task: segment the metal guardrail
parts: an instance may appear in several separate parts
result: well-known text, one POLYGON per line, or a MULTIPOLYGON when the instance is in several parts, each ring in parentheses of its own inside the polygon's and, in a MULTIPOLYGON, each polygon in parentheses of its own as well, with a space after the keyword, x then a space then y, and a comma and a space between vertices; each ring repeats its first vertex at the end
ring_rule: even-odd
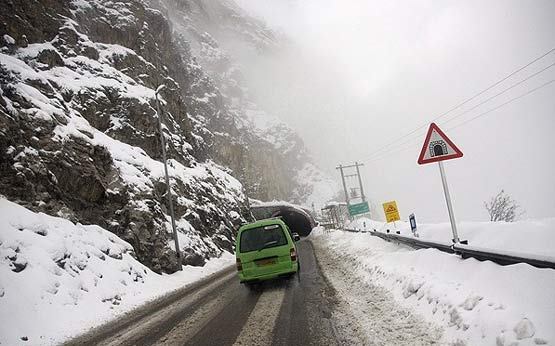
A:
POLYGON ((546 259, 525 257, 511 254, 505 254, 497 252, 493 252, 486 249, 473 248, 472 246, 455 244, 449 245, 442 243, 421 240, 421 239, 404 236, 393 233, 386 233, 374 231, 362 231, 354 229, 344 229, 344 231, 359 233, 366 233, 383 239, 387 241, 394 241, 416 249, 429 248, 434 248, 447 253, 453 253, 459 255, 464 259, 469 258, 474 258, 480 261, 490 261, 502 265, 510 265, 524 263, 539 268, 546 268, 555 269, 555 262, 546 259))

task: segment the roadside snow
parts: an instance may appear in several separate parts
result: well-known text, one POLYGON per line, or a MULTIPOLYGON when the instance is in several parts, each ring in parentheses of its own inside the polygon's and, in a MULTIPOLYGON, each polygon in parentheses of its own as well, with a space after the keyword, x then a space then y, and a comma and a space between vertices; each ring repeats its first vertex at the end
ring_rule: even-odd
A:
MULTIPOLYGON (((498 252, 508 253, 523 256, 527 256, 550 260, 555 262, 555 218, 546 218, 544 219, 534 219, 511 222, 459 222, 457 227, 460 239, 469 240, 469 246, 484 249, 492 249, 498 252)), ((388 229, 392 232, 399 231, 402 236, 412 236, 409 223, 404 221, 388 224, 366 218, 359 218, 351 223, 348 227, 363 230, 376 230, 383 233, 388 229)), ((452 234, 450 223, 440 223, 438 224, 418 224, 418 233, 420 239, 452 245, 452 234)))
POLYGON ((42 345, 57 344, 90 328, 107 321, 168 292, 189 284, 232 264, 235 258, 225 251, 221 258, 211 260, 203 267, 184 267, 184 271, 169 275, 160 275, 153 272, 132 257, 132 246, 99 226, 75 224, 65 219, 31 211, 0 197, 0 322, 0 344, 11 345, 20 344, 26 339, 25 345, 42 345))
POLYGON ((350 261, 337 260, 335 251, 331 250, 322 241, 314 241, 315 251, 320 266, 326 278, 331 284, 336 292, 337 302, 334 308, 334 320, 339 331, 349 330, 346 336, 345 344, 368 345, 381 345, 412 346, 437 344, 442 334, 441 328, 428 323, 405 307, 400 306, 386 289, 369 281, 361 281, 357 275, 353 275, 352 265, 350 261))
POLYGON ((362 299, 357 295, 364 294, 370 303, 374 301, 373 293, 355 289, 356 285, 377 285, 389 291, 402 306, 412 309, 429 321, 445 329, 440 343, 462 345, 516 345, 555 344, 555 331, 553 324, 555 317, 555 270, 537 268, 523 264, 508 266, 500 266, 491 262, 482 262, 472 259, 462 260, 459 256, 443 253, 434 249, 413 250, 387 242, 369 234, 317 229, 310 235, 317 248, 324 249, 335 261, 344 263, 350 270, 352 277, 357 278, 351 283, 354 299, 362 299))

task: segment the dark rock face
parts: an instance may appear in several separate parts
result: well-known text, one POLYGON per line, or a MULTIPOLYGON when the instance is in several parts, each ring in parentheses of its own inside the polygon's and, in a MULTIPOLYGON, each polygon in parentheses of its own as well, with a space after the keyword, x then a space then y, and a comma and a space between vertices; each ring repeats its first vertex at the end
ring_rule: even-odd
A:
POLYGON ((246 214, 241 186, 226 169, 208 160, 201 138, 193 134, 184 92, 173 76, 188 76, 185 62, 192 57, 180 55, 174 45, 168 23, 159 12, 148 8, 141 1, 123 2, 93 2, 81 8, 68 1, 47 2, 17 1, 2 6, 11 10, 0 14, 1 36, 8 35, 15 40, 15 48, 5 42, 0 54, 0 194, 34 210, 65 217, 75 222, 99 225, 117 234, 132 245, 139 260, 154 270, 171 272, 177 269, 175 252, 170 247, 171 239, 165 186, 163 182, 160 141, 154 91, 159 84, 166 83, 166 89, 160 92, 165 112, 164 120, 173 194, 179 233, 183 244, 184 264, 202 265, 207 258, 219 255, 223 249, 232 250, 234 224, 228 214, 246 214), (27 37, 26 47, 17 43, 27 37))
MULTIPOLYGON (((217 97, 210 97, 199 107, 210 107, 217 110, 214 116, 203 121, 211 131, 211 137, 204 139, 210 145, 212 157, 229 167, 238 174, 250 196, 260 200, 286 200, 308 205, 333 197, 335 183, 313 165, 301 139, 291 128, 259 108, 251 98, 248 85, 242 74, 253 61, 263 56, 270 56, 281 51, 287 40, 267 28, 265 24, 249 16, 231 0, 208 1, 204 0, 171 0, 167 1, 151 0, 152 4, 161 10, 170 20, 175 36, 186 38, 187 50, 197 57, 198 63, 218 88, 217 97)), ((193 105, 201 96, 190 92, 193 105)))
MULTIPOLYGON (((246 116, 250 109, 237 100, 244 97, 240 81, 240 73, 226 56, 218 53, 218 42, 206 32, 200 33, 209 12, 199 12, 199 1, 173 1, 184 16, 181 24, 167 21, 170 16, 165 5, 155 2, 148 5, 141 0, 121 1, 18 0, 1 2, 0 25, 0 184, 0 194, 29 208, 86 224, 96 224, 113 232, 131 244, 138 259, 157 272, 177 270, 167 206, 155 97, 155 91, 160 84, 167 86, 160 92, 171 182, 184 264, 203 265, 207 259, 233 249, 234 229, 247 215, 241 181, 252 196, 261 199, 289 199, 301 188, 294 178, 307 157, 300 139, 291 130, 277 126, 265 131, 257 130, 246 116), (189 31, 175 28, 191 19, 189 31), (162 11, 153 9, 148 6, 158 6, 162 11)), ((271 34, 255 26, 253 36, 248 38, 259 50, 272 42, 271 34)), ((244 36, 244 20, 236 23, 225 21, 227 28, 233 23, 244 36)))

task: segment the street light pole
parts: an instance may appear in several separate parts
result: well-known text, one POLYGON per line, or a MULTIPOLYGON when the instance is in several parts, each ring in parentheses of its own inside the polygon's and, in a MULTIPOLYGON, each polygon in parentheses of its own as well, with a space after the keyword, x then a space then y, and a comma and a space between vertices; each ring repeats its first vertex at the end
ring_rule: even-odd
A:
POLYGON ((165 85, 160 85, 156 90, 155 95, 157 108, 157 112, 159 127, 159 131, 162 150, 162 157, 164 165, 165 175, 165 179, 167 190, 167 198, 170 210, 171 221, 176 252, 179 269, 181 272, 182 268, 182 258, 180 250, 176 227, 172 196, 171 189, 168 172, 165 143, 162 124, 162 118, 163 114, 161 111, 160 103, 158 97, 158 93, 165 88, 165 85))

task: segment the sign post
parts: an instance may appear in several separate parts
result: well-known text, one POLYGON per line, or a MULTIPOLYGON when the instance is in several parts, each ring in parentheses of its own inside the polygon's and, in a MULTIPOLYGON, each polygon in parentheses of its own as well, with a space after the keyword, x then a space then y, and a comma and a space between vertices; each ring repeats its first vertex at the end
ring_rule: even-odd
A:
POLYGON ((435 123, 431 123, 426 136, 418 161, 419 164, 424 164, 438 162, 443 188, 453 235, 453 243, 459 243, 460 241, 457 230, 455 218, 450 195, 444 168, 442 161, 462 157, 463 153, 445 134, 435 123))
POLYGON ((444 169, 443 164, 440 160, 438 163, 443 187, 450 220, 453 236, 453 240, 456 244, 460 242, 457 231, 455 218, 454 214, 450 195, 446 177, 444 169))

